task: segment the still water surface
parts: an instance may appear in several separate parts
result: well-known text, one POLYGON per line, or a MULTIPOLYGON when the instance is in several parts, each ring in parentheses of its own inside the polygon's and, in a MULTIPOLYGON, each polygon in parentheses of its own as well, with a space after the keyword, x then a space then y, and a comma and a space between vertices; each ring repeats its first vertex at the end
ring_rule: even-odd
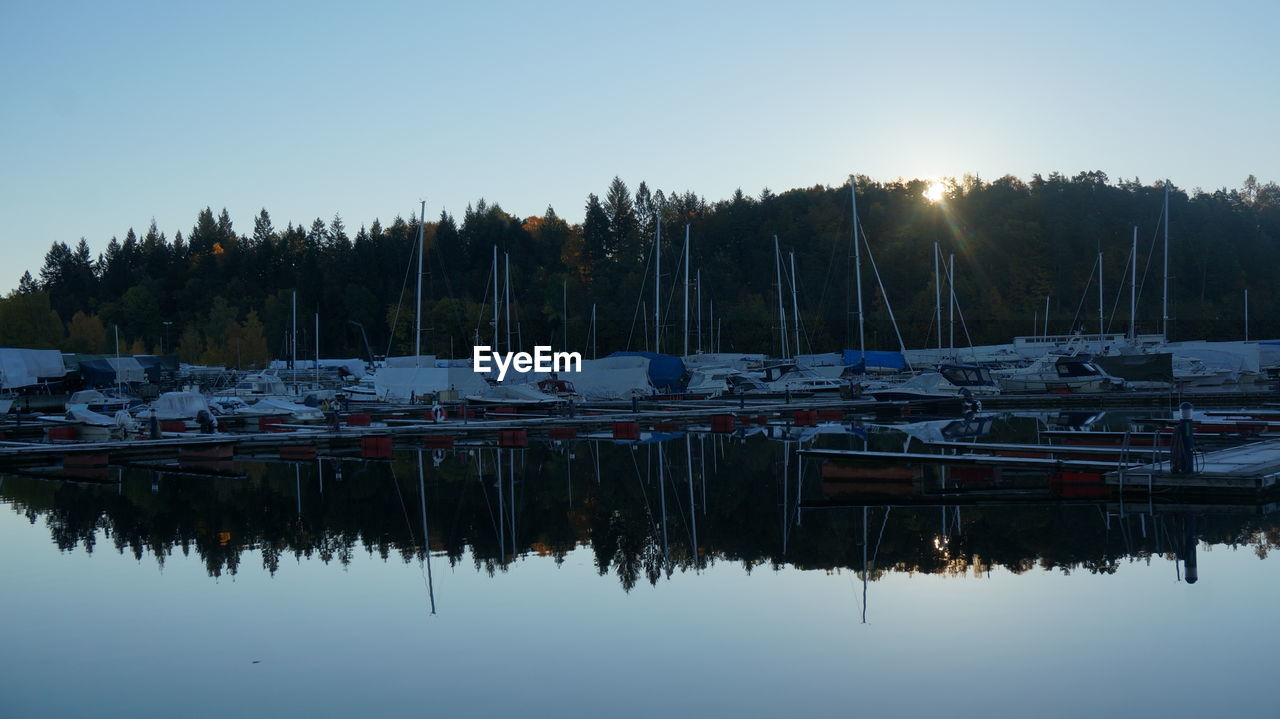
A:
MULTIPOLYGON (((1161 505, 1122 508, 1102 500, 1066 498, 964 506, 907 497, 835 501, 816 464, 793 455, 795 444, 763 439, 728 440, 677 436, 633 449, 608 442, 520 450, 399 453, 392 462, 248 463, 187 469, 244 475, 222 478, 127 470, 119 486, 60 483, 10 476, 0 486, 0 609, 6 624, 0 660, 0 716, 68 716, 709 716, 1187 716, 1276 715, 1266 684, 1273 677, 1280 581, 1272 552, 1280 541, 1280 521, 1258 508, 1161 505), (421 553, 424 504, 431 556, 421 553)), ((836 447, 860 439, 824 439, 836 447)))

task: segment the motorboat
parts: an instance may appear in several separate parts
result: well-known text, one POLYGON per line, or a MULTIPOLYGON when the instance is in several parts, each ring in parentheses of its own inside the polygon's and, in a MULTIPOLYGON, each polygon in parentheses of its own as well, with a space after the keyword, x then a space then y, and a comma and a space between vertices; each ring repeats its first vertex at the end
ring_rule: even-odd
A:
POLYGON ((878 401, 942 401, 953 400, 974 401, 982 397, 999 394, 1000 388, 992 376, 991 370, 977 365, 952 364, 940 366, 934 371, 924 372, 901 383, 863 391, 878 401))
POLYGON ((149 421, 153 419, 160 423, 182 423, 186 429, 217 430, 217 419, 204 396, 196 392, 184 391, 164 392, 148 405, 140 405, 132 410, 133 415, 140 420, 149 421))
POLYGON ((83 406, 92 412, 112 415, 121 410, 127 410, 142 403, 140 399, 91 389, 78 391, 70 395, 64 406, 68 409, 74 406, 83 406))
POLYGON ((1085 355, 1066 356, 1062 355, 1047 355, 1034 361, 1026 367, 991 371, 1003 392, 1084 393, 1105 392, 1124 388, 1125 381, 1107 373, 1085 355))
POLYGON ((793 363, 785 363, 763 367, 761 380, 772 392, 808 393, 839 393, 847 384, 836 378, 823 376, 808 368, 803 368, 793 363))

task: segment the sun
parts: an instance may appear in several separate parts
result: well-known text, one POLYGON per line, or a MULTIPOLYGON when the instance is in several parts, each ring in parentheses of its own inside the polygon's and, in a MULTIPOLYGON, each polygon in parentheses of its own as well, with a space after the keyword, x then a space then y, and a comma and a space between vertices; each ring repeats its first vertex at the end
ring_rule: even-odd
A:
POLYGON ((930 181, 924 193, 924 197, 932 203, 940 203, 944 198, 944 188, 941 182, 935 181, 930 181))

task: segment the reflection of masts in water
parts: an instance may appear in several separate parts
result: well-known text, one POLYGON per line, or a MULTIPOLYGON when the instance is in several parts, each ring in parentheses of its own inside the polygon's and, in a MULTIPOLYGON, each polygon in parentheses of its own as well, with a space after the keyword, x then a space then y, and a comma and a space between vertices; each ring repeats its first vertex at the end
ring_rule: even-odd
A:
POLYGON ((697 515, 694 490, 694 476, 692 458, 691 436, 686 432, 686 456, 690 511, 692 538, 691 554, 695 569, 699 568, 700 564, 697 533, 697 515))
POLYGON ((660 504, 662 535, 664 566, 669 566, 670 561, 668 537, 667 514, 665 499, 664 461, 663 442, 657 442, 657 479, 660 490, 660 504))
POLYGON ((417 453, 417 463, 422 521, 422 552, 425 562, 426 576, 432 616, 436 614, 436 609, 434 597, 433 581, 430 558, 427 506, 423 460, 423 450, 419 449, 417 453))
POLYGON ((868 507, 864 506, 862 521, 863 527, 862 550, 863 555, 862 564, 862 623, 867 624, 867 607, 868 585, 870 567, 874 566, 878 556, 878 552, 892 507, 885 507, 885 513, 877 539, 876 546, 872 553, 869 566, 867 557, 868 537, 868 507))
POLYGON ((505 567, 507 554, 505 537, 506 521, 506 514, 504 496, 504 478, 502 464, 502 454, 500 450, 495 450, 495 464, 496 470, 495 477, 497 481, 498 497, 499 554, 500 564, 505 567))

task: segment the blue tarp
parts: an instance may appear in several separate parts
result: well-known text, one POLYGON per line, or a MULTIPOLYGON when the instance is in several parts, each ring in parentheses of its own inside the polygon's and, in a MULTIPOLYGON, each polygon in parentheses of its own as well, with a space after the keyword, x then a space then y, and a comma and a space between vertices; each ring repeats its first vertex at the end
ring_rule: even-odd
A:
POLYGON ((660 391, 669 392, 679 391, 683 386, 685 367, 683 360, 674 356, 649 352, 614 352, 608 357, 643 357, 649 359, 648 374, 650 383, 660 391))
MULTIPOLYGON (((893 370, 903 370, 906 366, 905 357, 899 352, 885 351, 866 351, 865 367, 893 370)), ((862 356, 859 351, 845 349, 842 353, 844 365, 858 365, 862 363, 862 356)))
MULTIPOLYGON (((86 387, 102 387, 116 384, 118 380, 118 374, 110 359, 100 358, 96 359, 80 360, 79 365, 79 370, 82 381, 86 387)), ((154 356, 138 356, 130 358, 121 358, 135 360, 144 373, 146 381, 154 383, 161 381, 162 360, 154 356)))

